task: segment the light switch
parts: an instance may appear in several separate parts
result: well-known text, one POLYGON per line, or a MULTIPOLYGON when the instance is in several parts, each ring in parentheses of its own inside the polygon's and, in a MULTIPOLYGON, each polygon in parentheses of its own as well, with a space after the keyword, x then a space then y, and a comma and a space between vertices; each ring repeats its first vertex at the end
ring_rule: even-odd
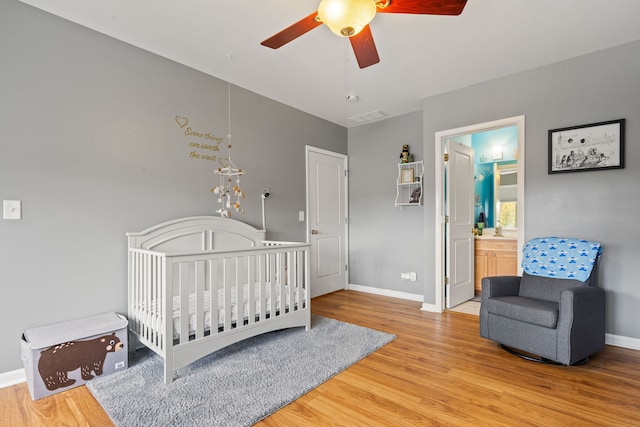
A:
POLYGON ((305 219, 304 211, 299 211, 299 222, 303 222, 305 220, 304 217, 305 219))
POLYGON ((21 201, 17 200, 3 200, 3 219, 21 219, 21 201))

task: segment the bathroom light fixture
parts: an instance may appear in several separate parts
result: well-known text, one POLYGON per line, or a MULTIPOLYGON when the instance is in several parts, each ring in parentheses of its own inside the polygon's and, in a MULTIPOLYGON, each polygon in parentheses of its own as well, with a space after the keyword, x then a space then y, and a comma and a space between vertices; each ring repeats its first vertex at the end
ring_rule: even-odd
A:
POLYGON ((503 155, 502 146, 498 145, 496 145, 492 147, 492 156, 493 160, 501 160, 503 159, 503 155))

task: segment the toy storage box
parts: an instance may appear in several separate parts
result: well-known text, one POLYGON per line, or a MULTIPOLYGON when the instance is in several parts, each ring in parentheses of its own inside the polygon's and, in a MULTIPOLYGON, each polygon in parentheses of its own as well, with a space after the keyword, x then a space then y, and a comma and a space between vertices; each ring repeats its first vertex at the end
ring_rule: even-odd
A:
POLYGON ((75 320, 24 330, 21 341, 22 357, 26 373, 27 384, 33 400, 35 400, 82 385, 96 376, 109 374, 128 368, 127 328, 128 322, 124 316, 112 312, 75 320))

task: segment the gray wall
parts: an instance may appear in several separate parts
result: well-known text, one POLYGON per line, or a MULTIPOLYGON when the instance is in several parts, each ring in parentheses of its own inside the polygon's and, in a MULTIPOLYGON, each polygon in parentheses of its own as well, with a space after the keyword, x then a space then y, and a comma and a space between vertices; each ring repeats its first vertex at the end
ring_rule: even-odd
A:
MULTIPOLYGON (((640 339, 637 313, 640 301, 638 254, 638 219, 640 215, 640 101, 640 41, 477 85, 424 100, 425 157, 432 158, 434 154, 434 132, 525 114, 525 164, 526 238, 549 235, 582 237, 603 243, 605 251, 601 267, 601 286, 607 290, 607 333, 640 339), (626 118, 626 169, 547 175, 548 129, 626 118)), ((425 302, 435 303, 433 276, 434 266, 434 209, 426 209, 424 219, 426 240, 425 253, 425 270, 428 275, 425 286, 425 302)), ((433 168, 426 167, 425 192, 426 205, 435 197, 433 168)))
POLYGON ((640 304, 640 288, 637 284, 640 271, 637 261, 639 232, 637 223, 640 216, 640 126, 640 41, 425 99, 421 122, 413 113, 349 130, 350 192, 350 283, 413 293, 424 293, 424 302, 435 304, 434 263, 434 222, 435 180, 433 164, 435 132, 525 114, 525 166, 526 238, 548 235, 577 236, 601 242, 605 247, 600 279, 607 292, 607 333, 639 339, 637 308, 640 304), (626 118, 626 169, 547 175, 547 130, 614 119, 626 118), (425 159, 425 170, 423 207, 401 210, 394 208, 397 157, 402 143, 409 143, 420 159, 425 159), (410 283, 399 280, 399 272, 418 269, 418 290, 410 283), (414 141, 424 135, 424 156, 414 141))
MULTIPOLYGON (((394 207, 399 157, 403 144, 407 144, 417 160, 423 160, 423 125, 421 112, 414 112, 409 114, 349 129, 349 241, 350 283, 420 295, 424 293, 424 241, 423 220, 426 209, 431 209, 432 203, 427 199, 426 206, 409 206, 402 209, 394 207), (417 281, 413 282, 400 279, 400 272, 417 272, 417 281)), ((431 169, 431 159, 426 159, 425 167, 431 169)))
MULTIPOLYGON (((139 230, 162 221, 184 216, 213 214, 218 206, 209 191, 219 180, 213 173, 215 162, 188 157, 191 150, 203 154, 225 154, 189 146, 189 142, 201 143, 208 140, 186 136, 174 117, 187 117, 194 130, 226 138, 227 132, 227 83, 12 0, 0 2, 0 130, 0 200, 13 199, 23 200, 23 220, 0 220, 0 343, 0 373, 20 368, 19 335, 26 328, 109 311, 126 312, 126 232, 139 230)), ((233 160, 248 172, 241 181, 248 195, 245 204, 247 213, 237 218, 260 228, 261 224, 260 194, 264 187, 269 187, 272 195, 267 202, 268 239, 305 240, 304 223, 298 221, 298 211, 305 210, 305 144, 347 154, 347 129, 241 89, 232 86, 233 160)))

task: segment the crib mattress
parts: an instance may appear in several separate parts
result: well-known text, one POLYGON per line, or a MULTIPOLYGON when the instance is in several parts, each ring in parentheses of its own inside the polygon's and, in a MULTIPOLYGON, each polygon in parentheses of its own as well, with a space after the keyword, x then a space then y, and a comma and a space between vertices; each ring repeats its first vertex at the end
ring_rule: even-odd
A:
MULTIPOLYGON (((152 310, 148 310, 146 305, 141 305, 135 312, 136 318, 153 329, 159 329, 161 325, 160 309, 161 305, 159 301, 154 301, 150 306, 152 310)), ((177 340, 180 336, 181 312, 181 296, 173 296, 173 339, 177 340)), ((213 318, 217 318, 217 329, 224 328, 225 306, 225 289, 218 289, 218 308, 214 311, 213 318)), ((194 335, 196 330, 196 294, 190 293, 188 307, 189 313, 189 335, 194 335)), ((203 293, 204 319, 205 331, 210 331, 212 315, 210 290, 203 293)), ((290 293, 287 285, 282 285, 282 292, 285 297, 285 304, 282 308, 280 287, 275 287, 276 299, 275 303, 276 311, 288 310, 290 305, 290 293)), ((237 288, 233 287, 231 291, 231 323, 236 323, 238 319, 237 288)), ((243 285, 243 321, 247 320, 249 311, 248 294, 248 285, 243 285)), ((259 297, 260 284, 256 283, 254 287, 255 302, 254 313, 262 318, 261 311, 261 305, 259 297)), ((270 315, 271 301, 270 286, 266 284, 264 294, 266 315, 270 315)), ((294 301, 297 301, 299 288, 295 287, 292 291, 294 301)), ((306 300, 306 289, 302 289, 302 301, 306 300)))

